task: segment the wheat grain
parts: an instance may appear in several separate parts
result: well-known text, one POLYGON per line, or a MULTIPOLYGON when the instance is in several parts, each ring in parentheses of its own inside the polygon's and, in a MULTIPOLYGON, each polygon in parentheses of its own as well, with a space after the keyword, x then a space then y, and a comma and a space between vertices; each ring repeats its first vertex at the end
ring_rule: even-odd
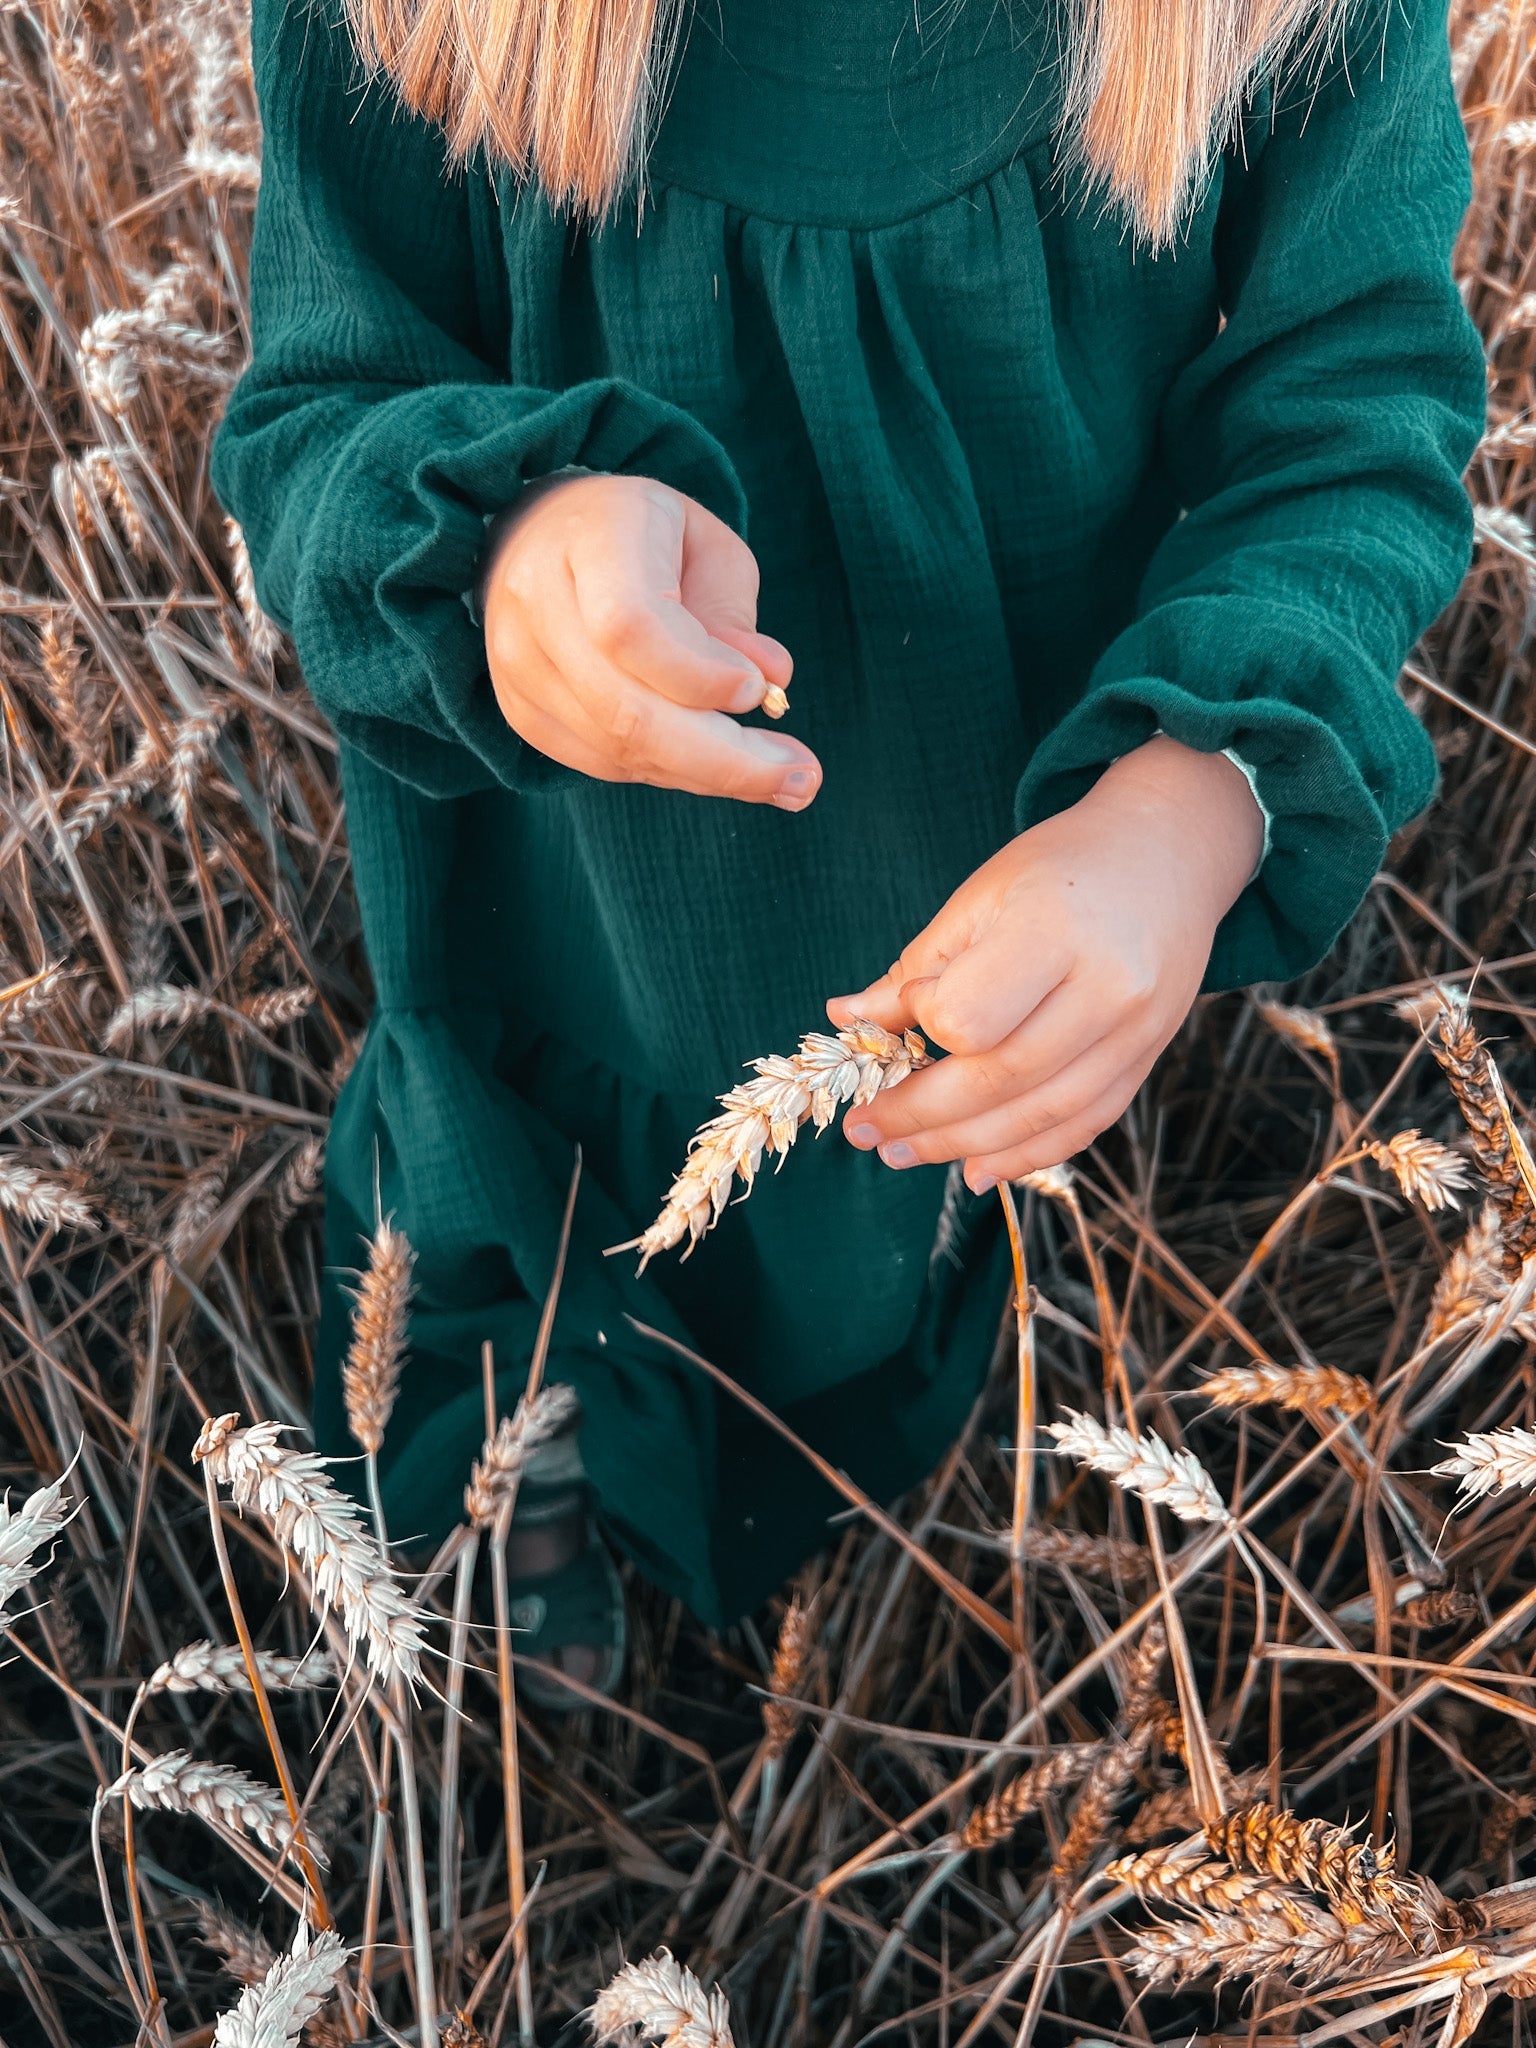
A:
POLYGON ((401 1589, 382 1552, 366 1529, 358 1503, 339 1493, 325 1471, 327 1461, 316 1454, 288 1450, 278 1443, 284 1426, 269 1421, 238 1429, 238 1416, 229 1414, 211 1419, 201 1430, 192 1454, 228 1489, 237 1507, 257 1509, 301 1567, 320 1613, 336 1612, 353 1646, 363 1645, 370 1671, 387 1683, 399 1678, 413 1686, 419 1679, 428 1617, 401 1589))
POLYGON ((643 1961, 624 1965, 597 1997, 587 2016, 597 2048, 623 2040, 658 2043, 658 2048, 733 2048, 729 2009, 723 1992, 706 1992, 695 1976, 664 1948, 643 1961))
POLYGON ((1430 1212, 1459 1207, 1459 1193, 1472 1185, 1466 1161, 1437 1140, 1423 1138, 1416 1128, 1397 1132, 1386 1144, 1374 1143, 1367 1148, 1369 1155, 1385 1170, 1392 1171, 1405 1195, 1420 1201, 1430 1212))
POLYGON ((783 1161, 807 1119, 818 1134, 829 1126, 841 1106, 860 1107, 930 1062, 923 1041, 914 1031, 899 1037, 861 1019, 835 1035, 807 1033, 794 1055, 761 1057, 749 1063, 755 1077, 720 1096, 721 1113, 706 1123, 690 1142, 687 1161, 669 1191, 661 1213, 640 1238, 613 1250, 638 1249, 642 1272, 651 1258, 688 1240, 684 1256, 720 1220, 737 1180, 748 1195, 765 1155, 783 1161))
POLYGON ((382 1446, 395 1401, 406 1351, 406 1334, 415 1254, 406 1237, 385 1220, 380 1222, 369 1245, 368 1266, 352 1296, 354 1303, 351 1338, 342 1373, 345 1408, 351 1435, 367 1454, 375 1456, 382 1446))
POLYGON ((573 1388, 554 1381, 538 1389, 530 1403, 526 1394, 520 1396, 512 1417, 502 1417, 494 1436, 485 1442, 480 1460, 474 1463, 465 1495, 466 1516, 475 1528, 492 1528, 506 1502, 513 1497, 528 1460, 538 1446, 561 1432, 577 1414, 580 1405, 573 1388))
POLYGON ((290 1839, 290 1821, 282 1794, 276 1788, 261 1784, 239 1769, 194 1758, 185 1749, 176 1749, 122 1773, 108 1788, 108 1797, 126 1797, 139 1810, 194 1815, 214 1825, 253 1837, 274 1853, 283 1853, 290 1839))
POLYGON ((1349 1416, 1361 1413, 1371 1408, 1374 1396, 1368 1381, 1334 1368, 1315 1366, 1282 1367, 1268 1362, 1224 1368, 1210 1376, 1199 1390, 1216 1407, 1233 1409, 1268 1403, 1288 1409, 1333 1409, 1349 1416))
POLYGON ((1435 1474, 1458 1478, 1462 1494, 1472 1500, 1510 1487, 1523 1488, 1536 1485, 1536 1429, 1514 1426, 1499 1430, 1472 1434, 1452 1448, 1454 1455, 1430 1468, 1435 1474))
POLYGON ((1223 1522, 1230 1516, 1211 1477, 1190 1451, 1172 1449, 1151 1431, 1134 1438, 1121 1426, 1110 1429, 1083 1413, 1067 1410, 1068 1421, 1047 1424, 1047 1433, 1055 1437, 1057 1450, 1110 1477, 1116 1485, 1170 1511, 1185 1522, 1223 1522))
MULTIPOLYGON (((203 1641, 189 1644, 158 1666, 146 1683, 146 1691, 180 1693, 203 1691, 218 1693, 243 1692, 251 1690, 248 1670, 240 1647, 203 1641)), ((336 1672, 328 1652, 316 1647, 299 1657, 258 1650, 255 1657, 263 1683, 270 1688, 293 1690, 313 1689, 335 1683, 336 1672)))
POLYGON ((274 1961, 259 1984, 248 1986, 235 2007, 218 2019, 213 2036, 213 2048, 294 2048, 302 2030, 328 2000, 349 1954, 340 1935, 331 1929, 310 1938, 307 1926, 301 1921, 291 1953, 274 1961))
POLYGON ((440 2048, 490 2048, 484 2036, 465 2012, 456 2009, 442 2031, 440 2048))

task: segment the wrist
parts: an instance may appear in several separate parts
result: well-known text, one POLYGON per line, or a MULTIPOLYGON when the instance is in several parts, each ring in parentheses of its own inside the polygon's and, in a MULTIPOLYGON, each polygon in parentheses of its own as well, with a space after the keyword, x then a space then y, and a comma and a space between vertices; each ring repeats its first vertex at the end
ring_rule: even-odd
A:
POLYGON ((1114 818, 1117 829, 1155 835, 1161 845, 1178 853, 1196 886, 1206 891, 1214 921, 1225 915, 1254 874, 1266 844, 1266 818, 1253 785, 1244 770, 1225 753, 1201 751, 1161 734, 1110 763, 1081 803, 1114 818))

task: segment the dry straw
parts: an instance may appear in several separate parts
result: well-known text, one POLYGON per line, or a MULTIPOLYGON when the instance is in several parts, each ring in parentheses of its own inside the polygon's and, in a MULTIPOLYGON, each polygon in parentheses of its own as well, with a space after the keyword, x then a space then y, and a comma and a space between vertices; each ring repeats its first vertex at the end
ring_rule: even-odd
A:
POLYGON ((420 1678, 427 1616, 403 1591, 366 1525, 360 1505, 334 1488, 320 1456, 282 1447, 283 1425, 265 1421, 240 1430, 235 1414, 227 1414, 205 1423, 194 1448, 194 1461, 208 1464, 216 1481, 228 1488, 237 1507, 258 1510, 303 1571, 319 1611, 336 1611, 354 1648, 362 1646, 370 1671, 386 1682, 399 1678, 412 1685, 420 1678))
POLYGON ((656 2043, 658 2048, 733 2048, 729 2009, 723 1992, 707 1992, 692 1973, 664 1948, 643 1961, 624 1965, 596 1998, 588 2016, 596 2048, 622 2042, 656 2043))
POLYGON ((612 1250, 638 1249, 642 1271, 651 1258, 686 1241, 685 1255, 721 1218, 738 1179, 749 1194, 765 1155, 782 1163, 807 1119, 819 1135, 831 1124, 840 1108, 862 1106, 930 1062, 923 1039, 913 1031, 897 1036, 861 1019, 837 1034, 807 1033, 794 1055, 761 1057, 749 1063, 754 1078, 720 1096, 721 1111, 691 1139, 687 1162, 669 1190, 662 1212, 640 1238, 612 1250))

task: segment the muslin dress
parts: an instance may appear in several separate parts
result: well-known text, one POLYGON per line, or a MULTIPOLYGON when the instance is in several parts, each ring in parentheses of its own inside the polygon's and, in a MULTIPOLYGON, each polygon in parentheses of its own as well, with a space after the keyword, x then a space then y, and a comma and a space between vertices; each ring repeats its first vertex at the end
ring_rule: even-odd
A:
POLYGON ((1217 933, 1206 989, 1287 980, 1319 960, 1361 901, 1392 833, 1433 795, 1434 752, 1394 687, 1404 654, 1455 591, 1472 546, 1463 473, 1484 419, 1484 360, 1448 263, 1471 186, 1440 4, 1370 0, 1320 69, 1265 81, 1176 245, 1153 256, 1068 166, 1059 127, 1058 18, 1037 0, 692 0, 645 176, 599 228, 573 220, 503 166, 448 170, 443 137, 360 76, 335 0, 256 0, 252 40, 265 137, 252 266, 252 355, 215 442, 213 485, 246 533, 260 602, 292 635, 308 687, 338 736, 352 857, 378 1005, 331 1130, 314 1427, 323 1450, 348 1450, 338 1397, 350 1278, 381 1207, 418 1253, 410 1359, 382 1459, 391 1534, 432 1537, 452 1523, 483 1428, 480 1346, 493 1342, 503 1403, 522 1385, 577 1144, 585 1166, 549 1368, 583 1397, 582 1451, 610 1539, 710 1624, 752 1608, 826 1538, 838 1501, 794 1452, 634 1320, 699 1350, 882 1500, 931 1469, 977 1397, 1007 1302, 995 1199, 963 1199, 940 1231, 945 1169, 892 1171, 832 1133, 801 1145, 687 1260, 602 1256, 652 1219, 693 1130, 754 1054, 790 1050, 833 994, 865 985, 1011 835, 1078 799, 1108 762, 1158 731, 1247 762, 1272 823, 1268 855, 1217 933), (791 726, 822 758, 825 787, 804 815, 586 779, 528 748, 499 715, 469 598, 487 520, 529 480, 569 465, 662 478, 743 532, 761 564, 760 624, 794 654, 791 726))

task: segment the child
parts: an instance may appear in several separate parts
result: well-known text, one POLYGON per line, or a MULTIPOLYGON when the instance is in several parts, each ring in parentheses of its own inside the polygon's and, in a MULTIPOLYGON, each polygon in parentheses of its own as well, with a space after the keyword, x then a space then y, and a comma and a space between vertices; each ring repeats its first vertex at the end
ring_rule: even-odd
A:
POLYGON ((928 1471, 978 1393, 1007 1296, 992 1184, 1073 1154, 1118 1116, 1199 993, 1294 977, 1320 959, 1362 898, 1392 832, 1432 796, 1434 753, 1393 688, 1404 654, 1456 588, 1471 547, 1462 473, 1483 423, 1483 356, 1448 269, 1470 184, 1440 0, 1365 0, 1320 26, 1301 0, 965 0, 925 23, 908 0, 693 0, 667 21, 640 0, 351 0, 256 0, 252 38, 266 142, 251 275, 254 353, 216 440, 213 483, 246 532, 258 588, 336 732, 377 1011, 333 1122, 315 1423, 321 1449, 342 1453, 346 1281, 381 1210, 417 1250, 411 1358, 382 1459, 391 1534, 434 1538, 452 1523, 484 1426, 480 1349, 492 1341, 504 1405, 523 1382, 577 1144, 586 1162, 548 1370, 580 1393, 581 1435, 528 1491, 516 1560, 531 1654, 602 1688, 617 1682, 623 1605, 594 1527, 713 1625, 757 1605, 824 1536, 834 1498, 792 1451, 630 1317, 708 1356, 874 1494, 889 1499, 928 1471), (946 1053, 763 1183, 687 1261, 600 1257, 650 1222, 696 1128, 751 1055, 790 1049, 823 1013, 925 1031, 946 1053), (968 1183, 934 1256, 950 1160, 968 1183))

